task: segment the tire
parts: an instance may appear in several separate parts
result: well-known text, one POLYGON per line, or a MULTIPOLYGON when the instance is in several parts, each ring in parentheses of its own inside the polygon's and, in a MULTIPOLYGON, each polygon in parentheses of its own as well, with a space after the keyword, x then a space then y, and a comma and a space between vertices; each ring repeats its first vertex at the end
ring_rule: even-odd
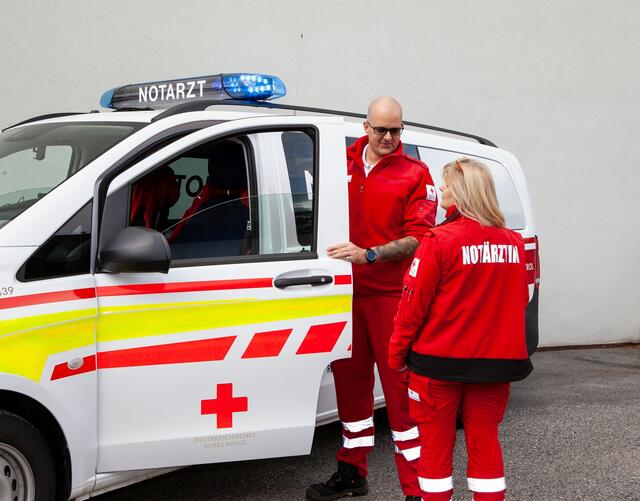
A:
POLYGON ((55 471, 53 459, 49 446, 39 431, 30 423, 21 417, 9 412, 0 411, 0 501, 53 501, 55 497, 55 471))

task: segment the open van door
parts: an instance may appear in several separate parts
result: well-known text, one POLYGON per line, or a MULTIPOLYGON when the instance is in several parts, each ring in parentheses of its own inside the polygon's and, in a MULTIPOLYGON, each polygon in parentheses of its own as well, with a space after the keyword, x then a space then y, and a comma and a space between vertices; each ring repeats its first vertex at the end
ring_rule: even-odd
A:
POLYGON ((226 122, 195 132, 157 151, 111 180, 102 213, 97 271, 98 318, 97 329, 99 472, 103 472, 303 454, 309 453, 314 432, 319 385, 325 369, 334 360, 350 356, 352 283, 350 264, 325 256, 328 245, 348 240, 348 209, 343 119, 328 117, 261 117, 226 122), (142 206, 144 218, 132 212, 142 206))

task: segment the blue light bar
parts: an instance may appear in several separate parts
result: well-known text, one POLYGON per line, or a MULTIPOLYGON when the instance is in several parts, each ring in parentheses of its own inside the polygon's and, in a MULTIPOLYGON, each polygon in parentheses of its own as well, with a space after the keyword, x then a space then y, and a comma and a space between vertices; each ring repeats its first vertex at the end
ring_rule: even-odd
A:
POLYGON ((104 92, 100 100, 100 105, 105 108, 121 109, 148 109, 165 108, 172 105, 199 99, 238 100, 247 100, 260 101, 278 98, 286 95, 286 88, 282 80, 275 76, 250 73, 232 73, 183 79, 134 84, 130 84, 104 92))
POLYGON ((287 92, 283 82, 279 78, 269 75, 247 74, 224 74, 222 82, 225 91, 234 99, 266 100, 284 96, 287 92))

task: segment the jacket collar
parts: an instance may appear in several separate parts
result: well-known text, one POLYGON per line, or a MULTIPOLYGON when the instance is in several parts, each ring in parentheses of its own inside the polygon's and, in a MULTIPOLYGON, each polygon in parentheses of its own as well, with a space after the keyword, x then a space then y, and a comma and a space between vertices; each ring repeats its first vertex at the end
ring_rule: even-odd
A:
MULTIPOLYGON (((347 148, 347 157, 348 161, 353 162, 364 169, 364 166, 362 161, 362 157, 364 149, 368 144, 368 136, 365 135, 356 140, 352 145, 347 148)), ((403 151, 402 142, 400 142, 396 150, 380 159, 380 161, 375 165, 378 166, 384 161, 386 164, 386 159, 398 156, 403 156, 403 151)))
POLYGON ((454 204, 447 209, 445 216, 445 220, 436 226, 439 226, 444 225, 459 219, 460 219, 464 217, 459 211, 457 207, 454 204))

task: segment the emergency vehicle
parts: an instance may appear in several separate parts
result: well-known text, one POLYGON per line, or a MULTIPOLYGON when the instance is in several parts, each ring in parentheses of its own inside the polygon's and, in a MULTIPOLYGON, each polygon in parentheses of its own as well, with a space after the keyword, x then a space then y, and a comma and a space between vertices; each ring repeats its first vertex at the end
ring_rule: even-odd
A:
MULTIPOLYGON (((37 117, 3 129, 0 141, 0 501, 19 501, 82 498, 176 466, 309 454, 315 426, 338 418, 329 363, 351 355, 352 264, 326 257, 327 246, 349 240, 345 147, 362 134, 362 115, 273 103, 268 100, 285 94, 285 85, 275 76, 251 74, 220 75, 125 86, 106 92, 100 103, 111 112, 65 113, 37 117)), ((464 155, 481 159, 491 168, 508 225, 525 237, 531 296, 527 318, 530 349, 536 348, 539 273, 536 231, 525 178, 516 157, 479 136, 408 122, 402 138, 405 152, 427 163, 438 186, 443 164, 464 155)), ((376 404, 383 405, 381 391, 376 387, 376 404)))

